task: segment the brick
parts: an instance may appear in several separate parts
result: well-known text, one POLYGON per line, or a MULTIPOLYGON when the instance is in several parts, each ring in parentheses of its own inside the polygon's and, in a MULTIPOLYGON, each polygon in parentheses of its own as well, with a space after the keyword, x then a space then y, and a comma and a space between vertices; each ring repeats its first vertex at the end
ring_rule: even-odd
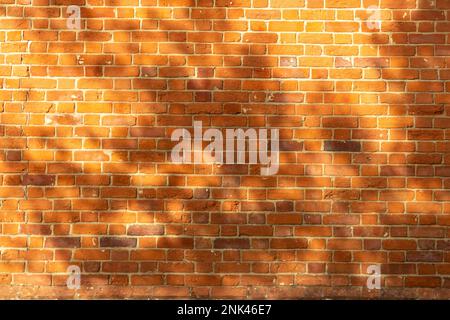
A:
POLYGON ((55 176, 39 175, 25 175, 23 179, 23 184, 26 185, 53 185, 55 182, 55 176))
POLYGON ((135 247, 137 242, 136 238, 132 238, 112 237, 104 237, 106 238, 101 238, 100 242, 100 246, 103 247, 135 247))
POLYGON ((48 237, 45 243, 45 246, 49 248, 73 248, 80 247, 80 238, 78 237, 48 237))
POLYGON ((161 235, 164 234, 164 229, 162 226, 156 225, 149 225, 145 226, 141 225, 133 225, 128 228, 127 233, 128 235, 135 236, 157 235, 161 235))
POLYGON ((324 144, 324 151, 338 151, 357 152, 361 150, 361 148, 360 143, 355 141, 325 141, 324 144))
POLYGON ((247 239, 216 239, 214 243, 214 247, 220 249, 218 248, 233 249, 243 249, 248 248, 250 247, 249 240, 247 239))

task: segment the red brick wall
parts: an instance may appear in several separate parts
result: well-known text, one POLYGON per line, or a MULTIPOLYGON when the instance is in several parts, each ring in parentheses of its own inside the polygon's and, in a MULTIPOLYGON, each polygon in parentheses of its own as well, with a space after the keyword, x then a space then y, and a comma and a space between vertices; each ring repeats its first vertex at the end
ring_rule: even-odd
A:
POLYGON ((450 0, 216 0, 86 0, 3 0, 0 9, 1 138, 0 167, 1 225, 0 298, 70 297, 187 297, 242 298, 365 297, 450 298, 450 129, 450 36, 450 0), (196 119, 205 127, 236 128, 280 128, 280 169, 276 175, 261 177, 258 165, 172 164, 170 156, 172 130, 191 127, 196 119), (67 29, 67 9, 71 5, 81 6, 81 30, 67 29), (367 267, 381 265, 381 289, 367 290, 367 267), (67 269, 71 264, 81 267, 81 289, 66 288, 67 269), (375 13, 366 8, 380 6, 381 30, 370 28, 375 13))

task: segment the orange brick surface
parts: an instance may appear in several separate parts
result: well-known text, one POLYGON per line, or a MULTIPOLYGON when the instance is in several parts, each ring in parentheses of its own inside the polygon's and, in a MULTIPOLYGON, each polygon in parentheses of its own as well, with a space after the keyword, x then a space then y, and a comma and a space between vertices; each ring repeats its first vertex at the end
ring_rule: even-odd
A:
POLYGON ((293 298, 450 298, 450 0, 3 0, 0 9, 0 270, 0 298, 293 298), (275 176, 261 176, 259 164, 176 164, 171 162, 172 132, 178 128, 192 128, 194 121, 202 121, 204 128, 278 128, 280 133, 280 169, 275 176), (381 266, 381 289, 369 290, 366 286, 369 265, 381 266), (72 5, 81 7, 81 29, 67 28, 67 8, 72 5), (81 268, 81 289, 68 289, 66 284, 70 264, 81 268), (377 5, 381 28, 372 28, 374 9, 377 5))

